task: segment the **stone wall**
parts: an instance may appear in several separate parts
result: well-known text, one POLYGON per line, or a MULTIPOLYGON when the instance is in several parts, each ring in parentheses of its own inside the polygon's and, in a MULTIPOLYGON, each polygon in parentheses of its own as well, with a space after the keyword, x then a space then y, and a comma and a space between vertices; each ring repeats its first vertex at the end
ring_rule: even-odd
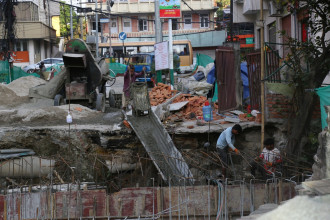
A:
MULTIPOLYGON (((266 86, 267 89, 266 94, 265 100, 266 110, 266 118, 271 121, 278 120, 283 120, 293 116, 294 104, 293 106, 292 99, 293 89, 290 85, 282 83, 267 83, 266 86)), ((312 119, 320 119, 321 114, 320 110, 320 106, 319 99, 318 101, 315 105, 312 117, 312 119)))

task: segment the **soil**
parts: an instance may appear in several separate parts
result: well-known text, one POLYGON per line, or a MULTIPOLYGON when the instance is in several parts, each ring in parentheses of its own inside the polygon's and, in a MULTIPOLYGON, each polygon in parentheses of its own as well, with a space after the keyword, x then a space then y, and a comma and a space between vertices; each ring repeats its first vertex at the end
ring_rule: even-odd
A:
POLYGON ((58 106, 53 106, 54 101, 51 99, 38 99, 29 97, 29 89, 44 83, 46 82, 39 78, 32 76, 23 77, 16 80, 7 85, 3 84, 0 84, 0 93, 1 97, 0 102, 0 126, 6 127, 25 126, 46 126, 67 125, 66 118, 69 111, 73 119, 73 124, 91 124, 95 125, 99 124, 102 125, 114 123, 120 123, 121 119, 121 114, 119 109, 111 108, 107 108, 107 113, 105 114, 100 112, 78 104, 74 104, 58 106))

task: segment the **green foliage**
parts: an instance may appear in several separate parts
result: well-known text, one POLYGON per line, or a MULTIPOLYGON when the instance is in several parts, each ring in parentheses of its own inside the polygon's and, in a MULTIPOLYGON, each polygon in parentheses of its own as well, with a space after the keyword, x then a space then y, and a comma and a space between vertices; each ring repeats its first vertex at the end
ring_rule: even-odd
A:
MULTIPOLYGON (((71 34, 70 31, 70 6, 63 4, 61 4, 60 7, 60 34, 61 36, 67 38, 68 40, 71 34)), ((74 19, 78 16, 77 15, 73 9, 72 14, 72 20, 73 26, 74 38, 78 37, 79 34, 78 29, 78 24, 77 19, 74 19)))
POLYGON ((230 0, 216 0, 217 6, 219 7, 217 11, 216 12, 216 13, 218 20, 222 20, 223 18, 223 9, 230 5, 230 0))
MULTIPOLYGON (((288 135, 289 139, 287 147, 288 151, 292 153, 301 151, 304 145, 303 140, 310 131, 311 117, 316 96, 311 93, 309 90, 320 87, 330 68, 330 42, 327 36, 330 30, 330 19, 329 15, 330 7, 330 2, 327 0, 311 0, 301 1, 297 4, 298 1, 294 0, 289 0, 290 12, 298 14, 306 19, 300 20, 308 26, 309 35, 313 37, 305 42, 295 39, 283 32, 284 41, 289 50, 289 54, 284 58, 289 67, 291 84, 295 87, 292 103, 294 104, 293 108, 295 117, 289 118, 290 129, 288 131, 288 135)), ((314 142, 314 139, 310 139, 314 142)))

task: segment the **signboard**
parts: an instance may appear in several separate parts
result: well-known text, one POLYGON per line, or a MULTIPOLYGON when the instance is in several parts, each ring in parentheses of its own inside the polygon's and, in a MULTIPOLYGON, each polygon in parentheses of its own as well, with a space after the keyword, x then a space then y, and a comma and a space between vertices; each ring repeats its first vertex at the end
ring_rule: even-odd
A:
MULTIPOLYGON (((27 51, 16 51, 11 53, 11 57, 14 61, 14 63, 28 63, 29 61, 29 52, 27 51)), ((4 60, 3 53, 0 53, 0 60, 4 60)))
POLYGON ((246 44, 254 44, 254 42, 253 38, 246 38, 246 44))
POLYGON ((100 21, 100 23, 109 23, 109 18, 101 18, 100 21))
POLYGON ((168 41, 164 41, 166 42, 156 43, 154 47, 155 49, 155 69, 156 71, 164 69, 169 69, 169 45, 168 41))
POLYGON ((119 37, 120 40, 124 41, 127 37, 126 33, 124 32, 120 32, 118 37, 119 37))
POLYGON ((181 16, 181 12, 180 8, 181 2, 180 0, 158 0, 160 1, 159 6, 160 14, 160 18, 180 18, 181 16))

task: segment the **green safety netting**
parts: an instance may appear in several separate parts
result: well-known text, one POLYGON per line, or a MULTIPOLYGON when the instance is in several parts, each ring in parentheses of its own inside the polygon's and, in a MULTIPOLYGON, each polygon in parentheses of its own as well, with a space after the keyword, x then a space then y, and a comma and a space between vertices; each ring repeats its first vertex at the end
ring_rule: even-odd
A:
POLYGON ((327 87, 323 87, 316 89, 316 92, 320 98, 320 102, 321 116, 322 129, 325 129, 323 128, 327 127, 327 114, 324 106, 330 106, 330 86, 325 86, 327 87))
POLYGON ((197 66, 201 66, 205 67, 210 63, 214 63, 214 61, 210 56, 203 54, 196 54, 196 63, 195 68, 196 70, 197 66))
POLYGON ((37 73, 29 74, 24 71, 19 67, 15 66, 12 67, 14 68, 9 69, 9 62, 7 61, 0 61, 0 83, 4 83, 9 84, 10 82, 15 80, 21 77, 32 76, 30 75, 41 78, 40 77, 37 73))
POLYGON ((109 63, 109 68, 113 71, 110 71, 110 76, 111 76, 115 77, 118 73, 122 74, 120 73, 125 73, 127 66, 127 65, 119 63, 109 63))

